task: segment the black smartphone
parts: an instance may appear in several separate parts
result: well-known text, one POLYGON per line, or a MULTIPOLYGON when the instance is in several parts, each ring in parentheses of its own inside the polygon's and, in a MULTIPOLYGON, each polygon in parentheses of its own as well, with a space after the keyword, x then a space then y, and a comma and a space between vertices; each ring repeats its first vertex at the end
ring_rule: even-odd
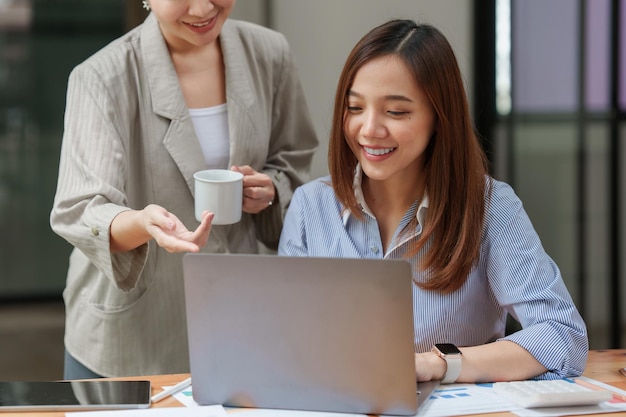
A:
POLYGON ((0 381, 0 412, 11 411, 68 411, 106 409, 121 409, 146 408, 150 406, 151 387, 150 381, 144 380, 137 381, 99 380, 75 380, 71 381, 0 381))

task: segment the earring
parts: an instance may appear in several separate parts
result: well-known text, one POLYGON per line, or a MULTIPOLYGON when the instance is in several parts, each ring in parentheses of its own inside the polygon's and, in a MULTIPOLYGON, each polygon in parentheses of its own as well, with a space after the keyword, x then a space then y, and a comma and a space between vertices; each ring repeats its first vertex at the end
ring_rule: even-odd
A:
POLYGON ((150 9, 151 9, 148 1, 146 0, 142 0, 142 7, 147 10, 150 11, 150 9))

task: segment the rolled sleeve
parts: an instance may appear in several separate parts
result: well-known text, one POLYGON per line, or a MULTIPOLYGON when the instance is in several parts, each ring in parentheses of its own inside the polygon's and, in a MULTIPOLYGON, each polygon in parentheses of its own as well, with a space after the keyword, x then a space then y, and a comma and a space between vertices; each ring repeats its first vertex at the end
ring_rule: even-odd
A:
POLYGON ((148 254, 148 244, 126 253, 112 254, 110 250, 110 224, 121 211, 128 210, 123 181, 127 155, 120 135, 114 126, 118 126, 116 113, 108 92, 97 71, 88 66, 79 66, 71 73, 68 86, 65 126, 56 195, 50 218, 51 227, 55 232, 81 251, 95 267, 124 291, 128 291, 134 287, 144 267, 148 254))
POLYGON ((573 301, 565 285, 558 267, 544 250, 539 238, 522 206, 521 201, 513 195, 510 187, 501 184, 500 200, 494 205, 505 208, 497 213, 501 218, 490 221, 497 226, 488 229, 483 249, 483 259, 487 259, 487 275, 494 295, 507 312, 520 322, 522 329, 504 338, 522 346, 549 370, 538 379, 553 379, 580 375, 584 371, 588 350, 588 339, 586 326, 573 301))

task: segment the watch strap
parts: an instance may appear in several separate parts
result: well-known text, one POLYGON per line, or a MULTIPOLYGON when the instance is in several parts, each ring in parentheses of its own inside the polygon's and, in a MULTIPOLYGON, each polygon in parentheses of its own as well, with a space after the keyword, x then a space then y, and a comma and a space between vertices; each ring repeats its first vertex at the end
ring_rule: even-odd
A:
POLYGON ((461 372, 462 366, 462 353, 455 345, 448 343, 442 343, 433 345, 432 351, 438 355, 442 359, 446 361, 447 367, 446 371, 441 381, 442 384, 448 384, 456 382, 461 372))
POLYGON ((450 384, 456 382, 461 372, 462 366, 462 355, 443 355, 442 358, 446 361, 447 365, 447 369, 445 374, 441 382, 443 384, 450 384))

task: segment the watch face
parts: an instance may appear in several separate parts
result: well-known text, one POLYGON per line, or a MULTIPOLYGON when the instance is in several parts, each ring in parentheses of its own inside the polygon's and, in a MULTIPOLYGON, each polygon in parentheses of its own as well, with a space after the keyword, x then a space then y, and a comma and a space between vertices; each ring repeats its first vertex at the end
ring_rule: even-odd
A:
POLYGON ((442 343, 440 344, 435 344, 435 347, 443 354, 448 355, 461 354, 461 352, 454 344, 448 343, 442 343))

